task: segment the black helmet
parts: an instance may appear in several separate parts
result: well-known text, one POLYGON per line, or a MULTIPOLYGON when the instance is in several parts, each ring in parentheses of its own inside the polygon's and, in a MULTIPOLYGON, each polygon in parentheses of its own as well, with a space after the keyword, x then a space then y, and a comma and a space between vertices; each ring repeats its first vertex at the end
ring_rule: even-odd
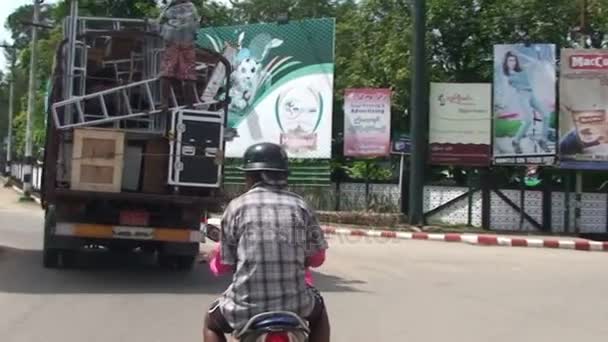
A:
POLYGON ((251 146, 247 149, 244 155, 244 164, 240 169, 245 172, 258 171, 288 172, 288 157, 286 151, 279 145, 272 143, 259 143, 251 146))

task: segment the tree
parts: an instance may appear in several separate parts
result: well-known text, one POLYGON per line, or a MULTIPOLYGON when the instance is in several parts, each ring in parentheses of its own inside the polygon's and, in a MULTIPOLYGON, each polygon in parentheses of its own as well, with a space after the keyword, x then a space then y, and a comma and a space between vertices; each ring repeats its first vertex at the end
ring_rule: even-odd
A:
MULTIPOLYGON (((152 15, 156 15, 158 11, 157 0, 79 0, 79 9, 80 15, 87 15, 101 17, 132 18, 144 18, 152 15)), ((70 4, 70 0, 63 0, 57 4, 54 12, 55 18, 62 19, 69 15, 70 4)))
POLYGON ((411 23, 407 1, 397 0, 364 0, 360 2, 350 1, 341 3, 336 9, 337 18, 336 37, 336 53, 334 117, 334 146, 333 150, 336 157, 340 158, 342 154, 342 140, 344 116, 343 109, 343 95, 345 89, 355 87, 370 87, 389 88, 393 90, 392 127, 404 130, 409 126, 408 121, 404 114, 409 102, 410 74, 410 54, 409 49, 411 37, 411 23))
POLYGON ((235 19, 241 24, 245 23, 266 22, 276 21, 281 15, 288 14, 290 19, 294 20, 307 18, 330 17, 334 17, 336 6, 343 1, 331 0, 300 0, 296 1, 290 0, 230 0, 234 11, 235 19))
MULTIPOLYGON (((11 37, 13 40, 13 46, 18 49, 27 48, 31 40, 31 27, 27 24, 31 23, 33 16, 33 5, 26 5, 18 8, 10 15, 8 17, 4 25, 7 30, 11 32, 11 37)), ((53 23, 53 5, 45 4, 40 5, 40 14, 39 19, 40 23, 53 23)), ((47 37, 47 32, 43 30, 39 30, 39 38, 43 39, 47 37)))
POLYGON ((215 1, 201 1, 198 6, 200 15, 203 18, 202 21, 203 26, 213 27, 233 25, 237 23, 237 20, 235 16, 234 10, 229 8, 223 4, 219 3, 215 1))
POLYGON ((464 0, 460 1, 440 0, 431 0, 429 7, 428 22, 430 63, 432 67, 432 76, 434 80, 460 82, 490 82, 492 77, 493 45, 502 43, 535 42, 548 42, 563 47, 568 45, 569 32, 577 25, 577 9, 574 1, 566 0, 545 1, 541 0, 518 0, 510 1, 488 0, 464 0))

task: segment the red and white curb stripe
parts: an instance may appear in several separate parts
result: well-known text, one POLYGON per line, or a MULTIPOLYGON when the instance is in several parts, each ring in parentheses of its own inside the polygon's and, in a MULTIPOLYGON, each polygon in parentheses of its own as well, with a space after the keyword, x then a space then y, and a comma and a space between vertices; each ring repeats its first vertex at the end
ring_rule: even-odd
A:
MULTIPOLYGON (((441 233, 407 232, 372 230, 363 230, 344 228, 340 228, 329 226, 323 226, 324 234, 331 235, 382 238, 408 240, 418 240, 467 243, 472 245, 487 246, 527 247, 538 248, 567 249, 573 250, 588 251, 603 251, 608 252, 608 242, 601 242, 582 239, 536 238, 509 237, 505 236, 479 234, 441 233)), ((209 219, 209 223, 219 225, 219 219, 209 219)))
POLYGON ((608 251, 608 242, 600 242, 580 239, 572 240, 567 240, 552 238, 541 239, 534 238, 509 237, 493 235, 468 234, 450 233, 443 234, 435 233, 411 232, 402 232, 371 230, 361 230, 342 228, 337 228, 325 226, 322 228, 327 235, 335 235, 365 237, 388 238, 407 240, 419 240, 468 243, 472 245, 493 246, 525 247, 542 248, 565 249, 588 251, 608 251))

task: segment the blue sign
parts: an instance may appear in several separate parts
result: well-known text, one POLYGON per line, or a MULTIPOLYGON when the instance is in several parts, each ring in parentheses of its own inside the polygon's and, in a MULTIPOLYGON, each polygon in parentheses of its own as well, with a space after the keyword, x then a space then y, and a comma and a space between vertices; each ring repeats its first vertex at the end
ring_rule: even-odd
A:
POLYGON ((406 155, 411 154, 411 139, 409 136, 405 135, 401 135, 393 139, 392 144, 392 153, 395 154, 401 154, 406 155))

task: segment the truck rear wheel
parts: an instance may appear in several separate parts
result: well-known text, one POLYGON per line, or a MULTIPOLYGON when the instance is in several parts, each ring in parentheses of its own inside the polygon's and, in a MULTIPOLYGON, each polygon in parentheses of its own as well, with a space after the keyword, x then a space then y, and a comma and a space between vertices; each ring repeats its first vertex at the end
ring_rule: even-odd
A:
POLYGON ((165 268, 172 268, 175 263, 175 257, 167 254, 161 253, 159 253, 157 257, 157 262, 160 267, 165 268))
POLYGON ((62 266, 65 268, 75 268, 77 265, 78 254, 77 251, 71 250, 62 250, 61 252, 61 256, 62 266))
POLYGON ((192 269, 195 263, 196 257, 194 256, 178 256, 177 259, 177 268, 180 270, 187 271, 192 269))
POLYGON ((43 252, 43 266, 46 268, 57 268, 59 265, 59 259, 60 255, 59 250, 50 248, 50 240, 52 239, 52 235, 56 225, 56 215, 54 206, 49 206, 46 211, 44 227, 43 252))
POLYGON ((59 265, 59 253, 57 250, 44 248, 43 253, 43 266, 46 268, 57 268, 59 265))

